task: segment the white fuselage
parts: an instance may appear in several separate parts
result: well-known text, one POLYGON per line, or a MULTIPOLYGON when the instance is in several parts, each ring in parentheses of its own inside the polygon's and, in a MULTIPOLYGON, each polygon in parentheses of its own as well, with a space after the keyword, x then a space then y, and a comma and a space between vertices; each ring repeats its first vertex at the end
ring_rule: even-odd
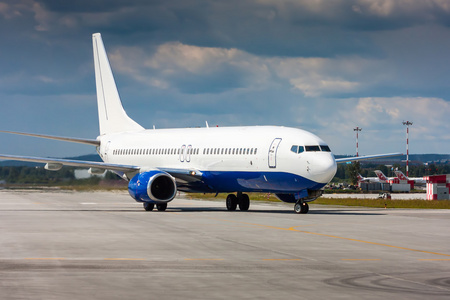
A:
POLYGON ((334 177, 336 170, 336 163, 332 152, 318 150, 316 146, 326 146, 325 142, 313 134, 303 130, 292 128, 272 126, 254 126, 250 127, 220 127, 146 130, 105 135, 99 137, 102 145, 99 152, 103 160, 107 163, 136 165, 164 170, 169 169, 186 169, 200 171, 206 179, 209 175, 221 181, 207 181, 213 191, 223 191, 236 188, 226 182, 227 178, 225 174, 238 174, 234 181, 242 180, 237 184, 245 191, 256 191, 291 192, 306 188, 317 189, 322 187, 334 177), (292 146, 299 146, 304 147, 304 151, 296 154, 292 150, 292 146), (250 180, 256 176, 262 181, 250 180), (315 146, 312 152, 308 146, 315 146))

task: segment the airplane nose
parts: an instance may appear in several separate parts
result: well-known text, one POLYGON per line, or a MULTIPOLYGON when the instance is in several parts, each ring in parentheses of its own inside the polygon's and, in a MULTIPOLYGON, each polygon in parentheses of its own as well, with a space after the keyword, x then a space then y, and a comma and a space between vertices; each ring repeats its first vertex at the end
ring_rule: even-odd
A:
POLYGON ((337 165, 335 159, 330 153, 329 155, 318 157, 311 163, 310 171, 311 177, 315 182, 326 183, 330 182, 336 173, 337 169, 337 165))

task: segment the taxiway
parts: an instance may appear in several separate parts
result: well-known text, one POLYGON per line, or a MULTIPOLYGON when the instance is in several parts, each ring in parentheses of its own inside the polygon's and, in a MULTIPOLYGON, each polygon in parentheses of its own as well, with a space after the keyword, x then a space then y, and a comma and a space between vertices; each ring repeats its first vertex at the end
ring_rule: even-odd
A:
POLYGON ((0 293, 2 299, 211 299, 352 299, 449 299, 450 292, 450 210, 376 209, 319 206, 312 204, 307 215, 296 215, 289 204, 252 202, 249 212, 227 212, 224 202, 191 200, 182 195, 170 203, 166 212, 147 212, 124 192, 13 191, 0 190, 0 293))

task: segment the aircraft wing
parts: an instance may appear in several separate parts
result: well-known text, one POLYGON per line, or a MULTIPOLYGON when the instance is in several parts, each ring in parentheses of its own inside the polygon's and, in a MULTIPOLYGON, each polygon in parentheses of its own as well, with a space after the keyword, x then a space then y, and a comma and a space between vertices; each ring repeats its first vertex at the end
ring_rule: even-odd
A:
POLYGON ((19 132, 8 131, 0 130, 1 133, 6 133, 20 135, 36 137, 41 138, 57 140, 62 141, 72 142, 91 145, 98 146, 100 146, 100 141, 92 139, 73 138, 69 137, 64 137, 48 135, 19 132))
POLYGON ((388 157, 399 156, 405 155, 402 153, 390 153, 388 154, 384 154, 372 155, 364 156, 352 157, 335 159, 336 163, 346 163, 354 161, 368 160, 373 159, 388 157))
MULTIPOLYGON (((0 154, 0 159, 6 159, 11 160, 33 162, 40 163, 53 164, 56 169, 63 166, 68 166, 90 168, 109 170, 126 173, 129 172, 140 171, 141 167, 139 166, 116 164, 107 163, 101 162, 87 161, 63 159, 51 158, 44 158, 27 156, 5 155, 0 154)), ((182 169, 160 168, 155 168, 168 173, 184 184, 191 184, 200 182, 202 179, 202 174, 199 170, 193 169, 182 169)))
POLYGON ((99 169, 112 170, 122 172, 128 172, 137 171, 141 168, 138 166, 126 165, 105 163, 103 162, 83 161, 65 159, 47 158, 33 157, 27 156, 5 155, 0 155, 0 159, 6 159, 20 161, 24 161, 40 163, 55 164, 56 166, 60 165, 90 168, 95 168, 99 169))

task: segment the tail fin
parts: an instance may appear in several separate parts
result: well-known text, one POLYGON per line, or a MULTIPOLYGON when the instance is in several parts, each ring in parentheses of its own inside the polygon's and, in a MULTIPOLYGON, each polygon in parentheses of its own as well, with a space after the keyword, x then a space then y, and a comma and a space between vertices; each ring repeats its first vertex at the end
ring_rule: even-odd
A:
POLYGON ((109 62, 100 33, 96 33, 92 35, 93 41, 93 47, 97 95, 99 119, 100 135, 119 132, 143 130, 144 128, 129 117, 124 110, 120 98, 109 62))
POLYGON ((379 170, 375 170, 374 172, 375 172, 379 179, 379 180, 383 181, 387 181, 388 179, 384 174, 383 172, 379 170))
POLYGON ((364 177, 362 177, 362 175, 358 173, 357 177, 358 181, 359 182, 360 182, 364 181, 364 177))
POLYGON ((407 178, 405 174, 400 171, 395 171, 395 173, 399 179, 400 180, 409 180, 408 177, 407 178))

